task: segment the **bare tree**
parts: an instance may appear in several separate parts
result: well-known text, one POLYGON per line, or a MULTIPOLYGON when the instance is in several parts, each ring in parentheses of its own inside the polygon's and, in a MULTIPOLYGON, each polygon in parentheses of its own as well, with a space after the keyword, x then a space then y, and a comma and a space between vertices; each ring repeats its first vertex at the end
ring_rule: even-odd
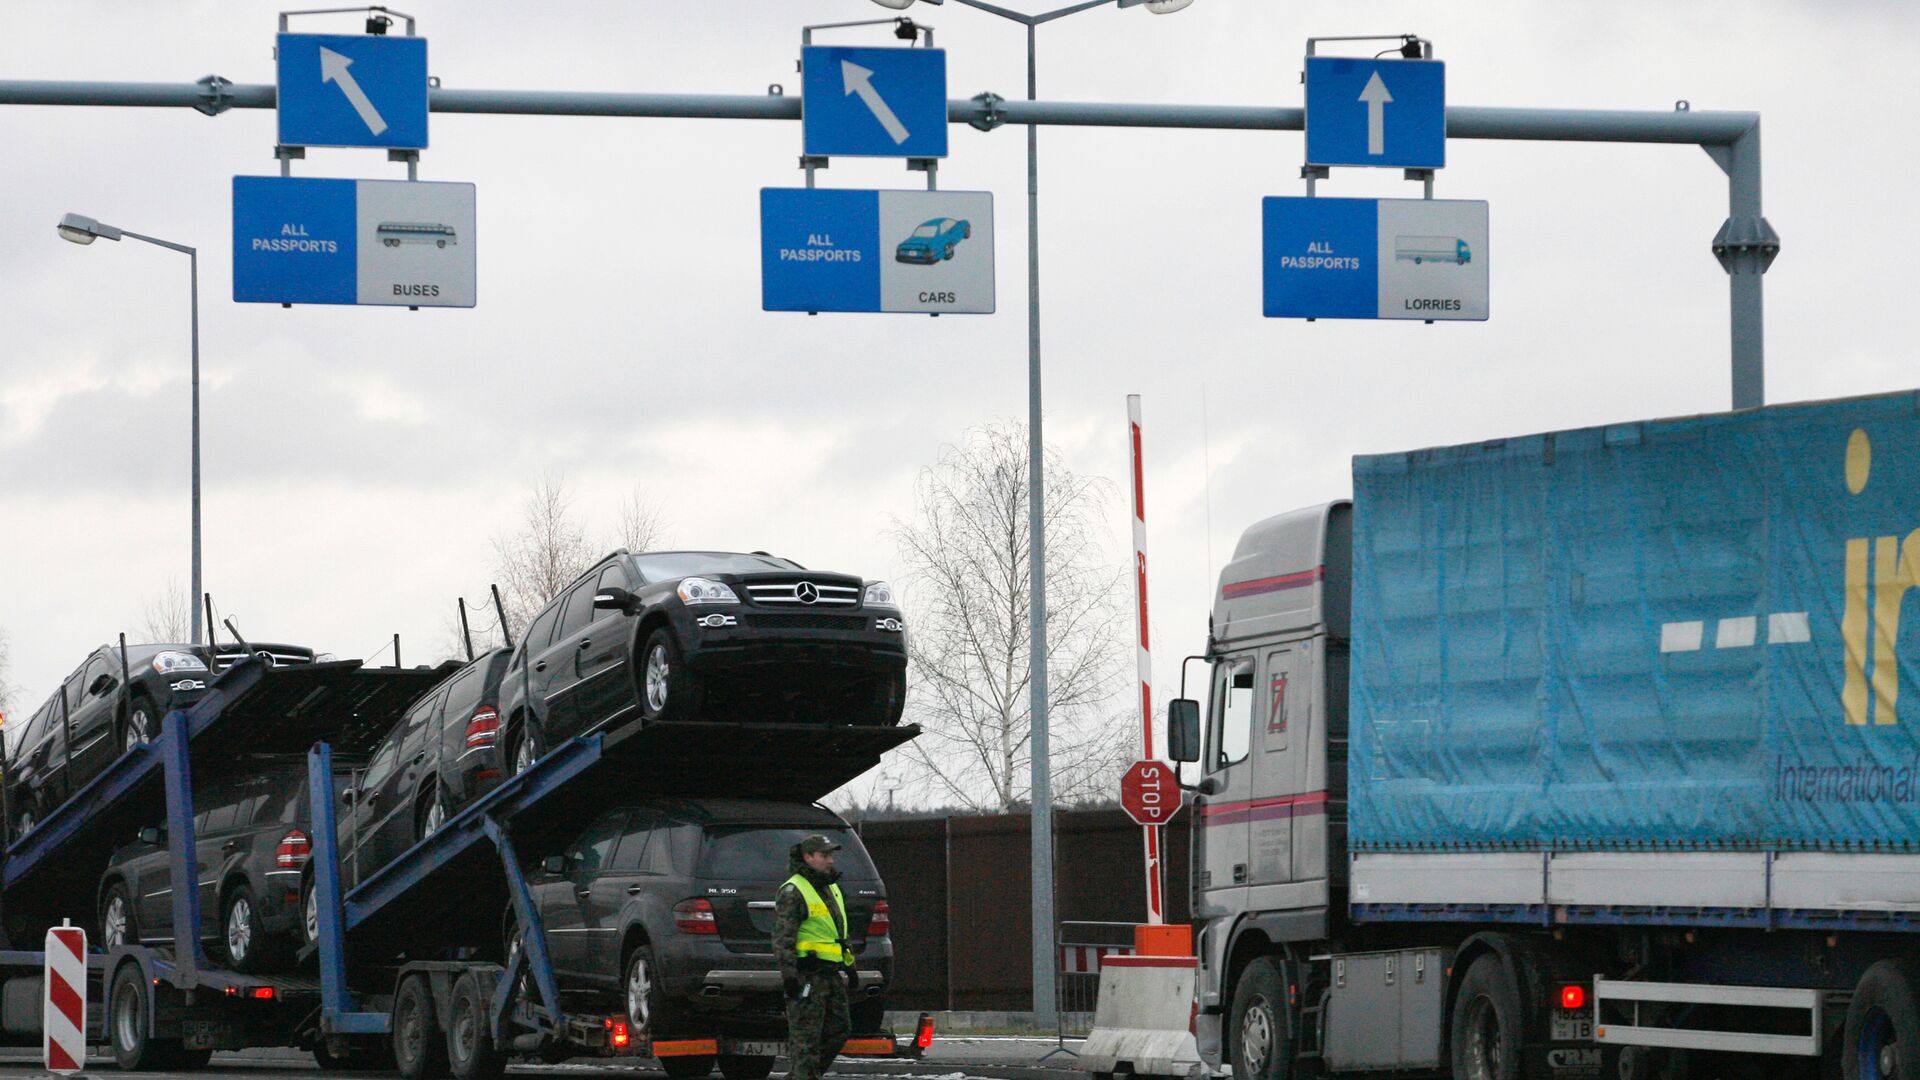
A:
POLYGON ((10 681, 11 669, 10 642, 4 630, 0 630, 0 714, 8 712, 11 708, 17 689, 10 681))
POLYGON ((177 577, 170 576, 159 593, 150 596, 144 604, 140 622, 136 628, 136 633, 142 642, 159 644, 188 642, 191 631, 193 601, 177 577))
MULTIPOLYGON (((908 708, 927 733, 904 749, 928 787, 927 802, 953 801, 976 810, 1010 810, 1029 799, 1031 737, 1028 476, 1026 428, 1002 421, 971 431, 919 477, 914 520, 894 523, 893 534, 908 572, 910 678, 908 708)), ((1125 573, 1101 553, 1105 482, 1073 474, 1055 454, 1048 453, 1046 471, 1048 707, 1054 796, 1065 803, 1097 794, 1122 768, 1131 725, 1123 721, 1125 573)))
POLYGON ((518 529, 497 534, 494 539, 495 570, 512 623, 521 632, 541 607, 592 565, 598 553, 588 539, 586 529, 572 512, 572 496, 562 474, 547 472, 540 477, 522 504, 522 519, 518 529))
POLYGON ((659 549, 668 543, 668 531, 665 519, 657 504, 645 498, 643 488, 636 484, 621 507, 614 545, 636 553, 659 549))

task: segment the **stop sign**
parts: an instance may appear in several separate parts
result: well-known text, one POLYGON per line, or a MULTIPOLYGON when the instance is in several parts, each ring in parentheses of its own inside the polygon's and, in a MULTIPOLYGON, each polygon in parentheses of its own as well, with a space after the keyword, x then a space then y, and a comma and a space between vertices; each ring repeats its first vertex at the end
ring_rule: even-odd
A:
POLYGON ((1128 767, 1121 777, 1121 805, 1128 815, 1143 826, 1161 825, 1171 818, 1181 805, 1180 793, 1174 771, 1169 765, 1157 760, 1138 760, 1128 767))

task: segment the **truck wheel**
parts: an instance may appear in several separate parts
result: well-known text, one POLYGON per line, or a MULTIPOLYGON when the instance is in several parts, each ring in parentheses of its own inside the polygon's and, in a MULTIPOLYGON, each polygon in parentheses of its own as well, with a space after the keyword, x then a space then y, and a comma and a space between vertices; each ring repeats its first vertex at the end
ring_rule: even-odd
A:
POLYGON ((1844 1080, 1901 1080, 1920 1076, 1920 995, 1915 991, 1920 982, 1920 967, 1908 960, 1882 960, 1869 967, 1856 987, 1846 1015, 1841 1066, 1844 1080))
POLYGON ((472 972, 460 976, 452 988, 446 1034, 448 1062, 451 1074, 457 1080, 497 1080, 506 1073, 506 1054, 494 1044, 489 1029, 489 1000, 472 972))
POLYGON ((170 1069, 188 1072, 199 1072, 205 1070, 210 1062, 213 1053, 212 1049, 203 1048, 192 1050, 183 1049, 174 1055, 169 1065, 170 1069))
POLYGON ((1272 958, 1262 957, 1252 961, 1242 973, 1234 988, 1228 1031, 1234 1080, 1281 1080, 1291 1075, 1292 1053, 1284 981, 1272 958))
POLYGON ((770 1075, 776 1058, 770 1056, 726 1054, 718 1057, 719 1068, 725 1080, 763 1080, 770 1075))
POLYGON ((138 964, 126 962, 115 974, 109 995, 108 1021, 113 1055, 120 1069, 127 1071, 153 1071, 168 1068, 182 1051, 178 1041, 152 1038, 149 1026, 150 1018, 149 985, 138 964))
POLYGON ((660 1059, 661 1067, 671 1080, 699 1080, 710 1075, 715 1067, 716 1059, 715 1055, 690 1055, 686 1056, 673 1056, 660 1059))
POLYGON ((642 716, 649 721, 668 721, 688 718, 697 711, 694 681, 683 660, 681 651, 670 630, 663 626, 655 629, 646 639, 641 650, 642 670, 640 702, 642 716))
POLYGON ((1473 961, 1456 995, 1450 1026, 1453 1076, 1458 1080, 1520 1080, 1522 1057, 1522 1011, 1519 993, 1502 958, 1488 953, 1473 961))
POLYGON ((447 1042, 438 1025, 431 988, 426 976, 415 974, 404 980, 396 997, 392 1019, 393 1051, 398 1071, 408 1080, 426 1080, 448 1076, 447 1042))

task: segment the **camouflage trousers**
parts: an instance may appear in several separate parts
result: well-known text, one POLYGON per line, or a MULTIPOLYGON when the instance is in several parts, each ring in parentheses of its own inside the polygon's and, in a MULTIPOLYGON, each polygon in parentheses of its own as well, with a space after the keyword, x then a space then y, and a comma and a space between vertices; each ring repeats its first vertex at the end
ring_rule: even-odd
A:
POLYGON ((802 972, 800 978, 807 995, 800 1000, 788 999, 789 1042, 790 1080, 821 1080, 851 1034, 851 1025, 846 976, 834 971, 802 972))

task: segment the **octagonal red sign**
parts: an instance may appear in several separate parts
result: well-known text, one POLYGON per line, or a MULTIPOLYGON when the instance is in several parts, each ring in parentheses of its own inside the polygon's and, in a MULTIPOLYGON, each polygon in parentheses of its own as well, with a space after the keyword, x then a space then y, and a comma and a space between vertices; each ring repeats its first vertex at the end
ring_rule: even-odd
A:
POLYGON ((1180 790, 1172 767, 1158 760, 1138 760, 1128 767, 1121 777, 1121 804, 1126 813, 1142 826, 1164 825, 1181 806, 1180 790))

